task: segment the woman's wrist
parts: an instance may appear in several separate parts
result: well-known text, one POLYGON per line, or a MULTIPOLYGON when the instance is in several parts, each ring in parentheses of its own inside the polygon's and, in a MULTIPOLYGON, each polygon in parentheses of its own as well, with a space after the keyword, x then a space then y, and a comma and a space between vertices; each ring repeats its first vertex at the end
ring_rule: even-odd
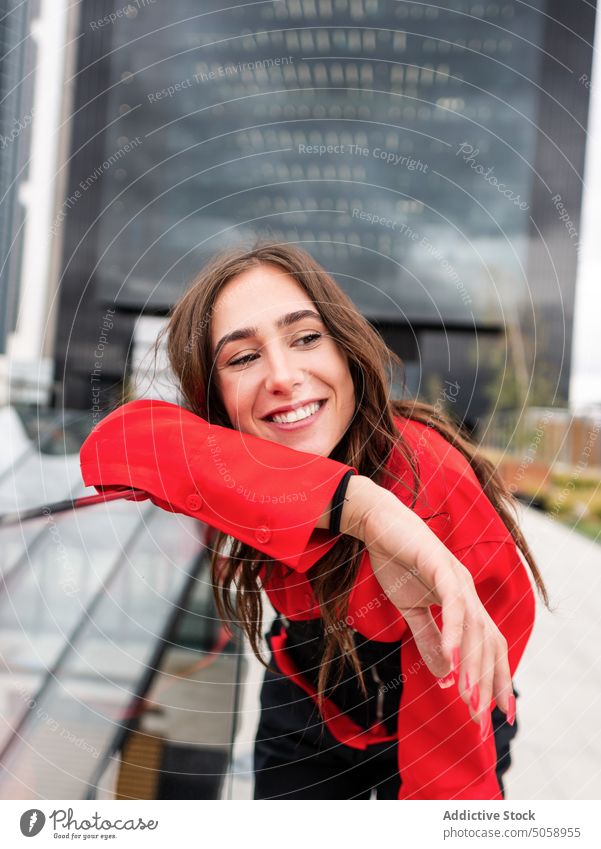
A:
POLYGON ((365 523, 371 511, 377 507, 379 498, 383 493, 383 489, 371 479, 362 475, 352 475, 349 480, 346 491, 344 504, 340 518, 340 532, 354 537, 364 541, 365 529, 365 523))

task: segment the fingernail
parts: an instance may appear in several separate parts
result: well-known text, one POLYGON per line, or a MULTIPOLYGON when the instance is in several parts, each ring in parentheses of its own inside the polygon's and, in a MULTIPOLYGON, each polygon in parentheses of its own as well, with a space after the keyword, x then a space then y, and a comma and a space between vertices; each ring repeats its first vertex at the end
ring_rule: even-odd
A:
POLYGON ((459 647, 455 647, 452 651, 451 665, 453 673, 457 673, 459 671, 460 661, 460 651, 459 647))
POLYGON ((516 702, 513 693, 508 698, 508 708, 506 716, 507 721, 509 725, 513 726, 515 719, 516 702))
POLYGON ((485 740, 488 736, 490 732, 491 728, 491 724, 490 713, 487 711, 482 718, 480 722, 480 735, 482 740, 485 740))
POLYGON ((442 678, 438 678, 437 681, 438 684, 441 689, 446 689, 452 686, 455 682, 455 677, 452 671, 446 676, 442 678))
POLYGON ((470 704, 473 710, 476 711, 479 705, 480 696, 479 691, 479 686, 477 682, 473 687, 470 697, 470 704))

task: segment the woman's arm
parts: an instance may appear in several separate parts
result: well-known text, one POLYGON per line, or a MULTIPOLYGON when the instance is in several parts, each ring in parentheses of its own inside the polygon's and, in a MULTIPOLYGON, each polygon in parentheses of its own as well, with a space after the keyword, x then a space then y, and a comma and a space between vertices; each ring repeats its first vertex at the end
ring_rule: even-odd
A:
MULTIPOLYGON (((223 531, 299 571, 308 571, 339 539, 324 531, 329 528, 331 501, 338 484, 350 467, 325 457, 311 455, 228 428, 212 425, 177 405, 152 399, 127 403, 104 418, 91 433, 79 452, 84 483, 102 489, 126 486, 142 490, 161 508, 189 515, 223 531), (313 534, 315 528, 323 529, 319 537, 313 534)), ((351 476, 341 516, 341 532, 356 536, 366 544, 374 572, 387 595, 402 613, 429 668, 440 679, 454 665, 461 668, 460 691, 475 719, 489 705, 491 693, 505 711, 511 688, 505 643, 477 596, 471 576, 424 522, 392 494, 364 476, 351 476), (443 628, 441 636, 428 608, 433 604, 442 606, 443 628), (476 701, 475 684, 482 690, 476 701)))
MULTIPOLYGON (((478 597, 471 574, 418 516, 392 493, 365 477, 356 475, 350 478, 341 517, 341 531, 361 539, 366 544, 374 573, 384 592, 401 612, 430 671, 439 679, 454 671, 462 698, 469 707, 472 718, 482 726, 484 732, 489 721, 489 704, 493 698, 502 710, 511 715, 514 705, 506 641, 478 597), (430 604, 442 607, 442 634, 430 611, 430 604)), ((320 518, 319 527, 328 527, 329 509, 320 518)))
POLYGON ((85 484, 105 491, 127 487, 143 491, 160 508, 190 516, 230 535, 300 572, 306 571, 336 543, 338 537, 323 532, 313 533, 320 516, 327 510, 340 480, 351 467, 328 458, 309 454, 229 428, 213 425, 176 404, 150 399, 130 402, 116 409, 99 422, 84 442, 80 452, 81 473, 85 484))

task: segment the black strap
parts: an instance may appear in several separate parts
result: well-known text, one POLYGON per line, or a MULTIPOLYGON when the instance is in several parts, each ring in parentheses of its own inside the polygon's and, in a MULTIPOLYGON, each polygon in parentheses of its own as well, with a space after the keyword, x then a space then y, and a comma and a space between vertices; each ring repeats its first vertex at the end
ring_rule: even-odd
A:
POLYGON ((340 481, 333 496, 330 518, 330 524, 329 529, 332 534, 336 535, 340 534, 340 522, 343 506, 346 499, 345 496, 350 477, 354 475, 356 471, 352 470, 347 471, 340 481))

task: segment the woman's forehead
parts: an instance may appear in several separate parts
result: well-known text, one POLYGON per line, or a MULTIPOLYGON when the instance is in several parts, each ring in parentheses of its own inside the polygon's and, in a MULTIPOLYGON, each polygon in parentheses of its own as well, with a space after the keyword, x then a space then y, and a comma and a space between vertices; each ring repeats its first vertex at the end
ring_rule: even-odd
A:
POLYGON ((315 308, 314 303, 298 282, 283 270, 268 266, 261 266, 249 270, 229 281, 216 299, 213 315, 212 330, 213 341, 223 335, 244 326, 271 326, 284 314, 302 309, 315 308))

